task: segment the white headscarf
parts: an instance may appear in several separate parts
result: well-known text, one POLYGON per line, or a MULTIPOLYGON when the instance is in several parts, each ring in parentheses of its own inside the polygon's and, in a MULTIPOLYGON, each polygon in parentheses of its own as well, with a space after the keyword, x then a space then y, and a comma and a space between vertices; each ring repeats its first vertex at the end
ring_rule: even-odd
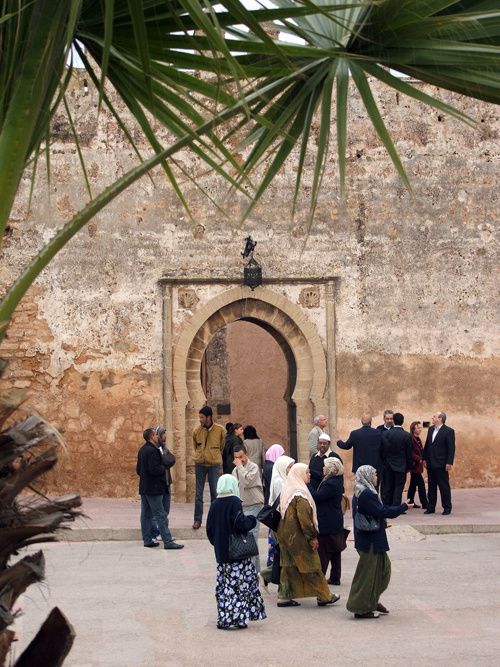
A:
POLYGON ((295 463, 292 467, 289 473, 281 491, 280 502, 280 514, 283 519, 287 509, 294 497, 299 496, 307 500, 312 509, 314 527, 318 530, 316 507, 315 503, 309 490, 306 483, 306 477, 308 469, 307 465, 303 463, 295 463))
POLYGON ((219 477, 216 490, 218 498, 230 496, 240 497, 239 490, 239 486, 236 478, 232 475, 224 474, 219 477))
POLYGON ((282 487, 287 477, 286 471, 289 465, 295 463, 294 459, 285 455, 284 455, 277 458, 273 466, 273 467, 270 485, 269 504, 272 505, 280 495, 282 487))
POLYGON ((363 465, 358 468, 356 472, 354 491, 354 495, 358 498, 366 489, 377 495, 377 491, 375 487, 376 483, 376 469, 369 465, 363 465))

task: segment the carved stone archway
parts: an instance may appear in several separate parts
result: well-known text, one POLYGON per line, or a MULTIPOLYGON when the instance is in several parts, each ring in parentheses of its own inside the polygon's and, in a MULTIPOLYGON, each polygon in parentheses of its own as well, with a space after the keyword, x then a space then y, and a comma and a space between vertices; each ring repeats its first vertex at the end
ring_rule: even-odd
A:
MULTIPOLYGON (((174 471, 176 501, 192 500, 194 493, 194 467, 192 461, 191 434, 198 422, 198 410, 206 400, 201 381, 201 364, 206 348, 216 331, 237 320, 249 319, 278 334, 286 343, 293 356, 296 368, 296 381, 292 396, 296 414, 298 456, 303 462, 308 459, 307 436, 311 427, 312 415, 323 412, 331 417, 333 427, 332 391, 334 384, 334 366, 328 363, 325 347, 314 324, 301 308, 283 294, 263 286, 258 287, 253 293, 241 285, 225 290, 202 305, 197 303, 195 313, 184 322, 177 337, 172 327, 166 326, 164 331, 165 379, 164 401, 167 431, 177 457, 177 462, 174 471)), ((172 319, 176 296, 171 286, 164 293, 164 320, 172 319)))

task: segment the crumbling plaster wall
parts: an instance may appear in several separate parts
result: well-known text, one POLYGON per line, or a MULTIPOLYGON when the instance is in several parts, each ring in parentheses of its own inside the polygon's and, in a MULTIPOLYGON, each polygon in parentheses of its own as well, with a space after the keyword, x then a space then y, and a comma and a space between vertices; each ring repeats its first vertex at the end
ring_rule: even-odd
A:
MULTIPOLYGON (((42 274, 25 299, 0 351, 11 360, 3 383, 28 388, 31 404, 63 430, 69 452, 49 483, 60 491, 78 490, 87 495, 129 496, 136 494, 135 457, 143 427, 162 419, 162 292, 157 280, 163 275, 196 277, 239 275, 242 238, 250 233, 255 239, 264 277, 338 276, 336 298, 337 424, 341 437, 357 426, 359 414, 368 407, 378 416, 385 407, 399 408, 411 419, 428 419, 435 408, 444 409, 457 433, 456 485, 500 485, 500 453, 498 437, 498 304, 497 293, 498 239, 497 235, 500 109, 441 91, 439 96, 479 120, 474 129, 379 87, 375 93, 413 185, 414 195, 406 192, 368 121, 360 100, 353 94, 350 103, 348 158, 348 192, 345 204, 339 204, 336 157, 330 155, 313 225, 307 235, 308 193, 313 178, 310 168, 294 222, 289 219, 297 161, 289 161, 241 229, 236 225, 245 206, 241 196, 223 200, 227 187, 212 175, 199 179, 215 199, 226 206, 227 219, 189 182, 183 186, 196 222, 189 219, 159 169, 132 187, 81 231, 42 274)), ((25 176, 5 242, 0 269, 0 283, 7 286, 39 248, 88 198, 79 170, 76 148, 62 119, 56 119, 49 184, 40 176, 28 211, 29 176, 25 176)), ((107 112, 96 118, 97 97, 76 77, 71 95, 91 183, 96 192, 134 164, 134 153, 107 112)), ((199 160, 183 150, 178 159, 194 176, 202 172, 199 160)), ((201 303, 225 288, 216 284, 198 289, 201 303)), ((297 303, 297 287, 279 288, 297 303)), ((148 151, 137 130, 133 133, 145 155, 148 151)), ((307 313, 319 323, 325 312, 307 313)), ((173 333, 177 336, 182 323, 180 318, 173 333)))

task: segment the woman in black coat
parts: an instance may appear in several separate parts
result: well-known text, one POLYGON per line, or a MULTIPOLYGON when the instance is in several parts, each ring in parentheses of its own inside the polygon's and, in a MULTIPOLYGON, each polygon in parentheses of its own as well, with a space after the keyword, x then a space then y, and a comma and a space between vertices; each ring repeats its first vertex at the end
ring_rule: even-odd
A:
POLYGON ((388 610, 379 601, 380 596, 386 589, 390 581, 391 571, 391 564, 387 553, 389 549, 386 532, 386 519, 397 517, 408 509, 406 502, 396 506, 387 506, 382 503, 376 490, 377 480, 377 473, 374 467, 366 465, 357 468, 353 501, 353 511, 355 546, 360 556, 346 606, 348 610, 354 613, 355 618, 377 618, 380 613, 387 614, 388 610), (362 530, 358 528, 356 515, 358 513, 370 518, 378 519, 378 525, 374 531, 362 530))
POLYGON ((330 576, 328 583, 334 585, 340 585, 341 573, 341 553, 346 547, 346 534, 344 530, 343 515, 341 506, 342 498, 344 492, 343 465, 339 458, 330 457, 325 459, 323 471, 324 476, 316 491, 310 487, 316 505, 318 522, 318 536, 319 546, 318 551, 324 576, 331 562, 330 576))
POLYGON ((207 519, 206 530, 209 541, 214 547, 217 564, 216 597, 218 612, 217 628, 227 630, 233 627, 240 629, 246 628, 249 620, 261 620, 266 618, 264 604, 259 588, 257 574, 255 567, 250 558, 239 561, 229 561, 229 542, 232 534, 245 533, 256 526, 256 517, 244 515, 238 489, 238 482, 232 475, 224 474, 219 478, 217 486, 217 497, 210 507, 207 519))

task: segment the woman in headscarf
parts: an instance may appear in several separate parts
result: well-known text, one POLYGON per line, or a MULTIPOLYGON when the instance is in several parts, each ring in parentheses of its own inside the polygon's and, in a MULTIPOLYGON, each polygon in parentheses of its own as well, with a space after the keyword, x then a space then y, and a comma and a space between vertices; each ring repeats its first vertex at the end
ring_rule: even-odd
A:
POLYGON ((328 583, 334 585, 340 585, 341 573, 341 553, 346 547, 346 535, 344 529, 341 503, 344 490, 343 474, 344 470, 342 462, 338 458, 331 457, 324 460, 323 474, 324 476, 316 491, 311 488, 311 492, 317 508, 318 526, 319 555, 323 572, 325 576, 330 562, 331 564, 330 576, 328 583))
POLYGON ((262 475, 262 479, 264 494, 264 504, 268 504, 269 500, 269 496, 272 473, 274 465, 277 459, 285 454, 284 448, 279 444, 273 444, 266 452, 264 465, 262 475))
MULTIPOLYGON (((275 584, 279 584, 280 578, 280 569, 279 564, 280 562, 279 549, 276 532, 269 530, 268 539, 268 552, 267 567, 261 570, 260 574, 266 587, 271 582, 275 584)), ((294 459, 285 455, 281 455, 275 461, 272 472, 269 493, 269 504, 273 505, 280 495, 282 487, 286 479, 288 472, 295 462, 294 459)), ((280 447, 280 445, 273 445, 273 447, 280 447)))
POLYGON ((207 519, 206 530, 209 541, 214 547, 217 564, 216 597, 218 613, 217 628, 227 630, 233 627, 241 629, 246 628, 249 620, 261 620, 266 618, 264 604, 259 588, 256 570, 250 558, 234 562, 229 562, 229 544, 231 534, 245 533, 256 526, 256 517, 244 515, 238 489, 238 482, 232 475, 224 474, 218 479, 216 500, 211 505, 207 519))
POLYGON ((315 503, 307 486, 310 480, 310 474, 307 464, 296 463, 292 467, 282 488, 280 498, 280 512, 282 518, 278 530, 281 563, 280 586, 278 592, 278 607, 292 607, 300 604, 293 598, 316 597, 318 606, 331 605, 340 599, 338 595, 332 595, 322 571, 318 551, 318 526, 315 503))
POLYGON ((390 611, 378 600, 388 586, 391 574, 391 564, 387 553, 389 549, 386 532, 386 519, 396 517, 408 509, 406 502, 396 506, 387 506, 382 503, 376 490, 377 482, 377 472, 371 465, 359 466, 356 473, 353 502, 352 506, 353 510, 355 546, 360 557, 352 583, 346 607, 357 618, 366 619, 377 618, 380 613, 386 614, 390 611), (373 517, 379 520, 379 529, 370 531, 360 530, 356 527, 355 516, 358 512, 368 517, 373 517))

